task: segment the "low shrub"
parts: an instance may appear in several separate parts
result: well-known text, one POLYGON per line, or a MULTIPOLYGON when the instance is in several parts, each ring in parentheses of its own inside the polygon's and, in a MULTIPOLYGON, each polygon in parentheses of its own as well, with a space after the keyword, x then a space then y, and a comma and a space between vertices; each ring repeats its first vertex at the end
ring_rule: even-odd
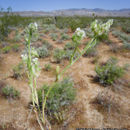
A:
POLYGON ((92 57, 97 56, 98 52, 97 52, 96 48, 91 48, 89 49, 85 52, 83 56, 86 57, 92 57))
MULTIPOLYGON (((64 58, 70 60, 74 50, 66 50, 65 53, 64 58)), ((79 55, 79 54, 80 53, 76 52, 73 58, 74 61, 79 55)))
POLYGON ((0 96, 2 93, 2 89, 6 86, 6 82, 2 80, 0 80, 0 96))
POLYGON ((50 50, 54 48, 53 47, 48 41, 44 40, 42 43, 46 48, 50 50))
POLYGON ((59 36, 55 33, 51 33, 50 36, 53 41, 56 41, 58 37, 59 36))
POLYGON ((123 48, 127 50, 130 50, 130 43, 126 42, 125 40, 123 43, 123 48))
POLYGON ((13 98, 14 99, 19 98, 20 94, 20 92, 16 90, 15 89, 15 88, 11 86, 7 86, 3 88, 2 89, 3 96, 5 96, 7 98, 13 98))
POLYGON ((63 32, 66 33, 70 32, 69 31, 69 29, 68 28, 64 28, 63 32))
POLYGON ((57 30, 55 25, 53 24, 45 24, 43 25, 44 31, 44 33, 47 34, 50 32, 56 32, 56 30, 57 30))
POLYGON ((115 44, 114 43, 109 45, 110 47, 110 51, 114 52, 112 53, 117 53, 121 48, 115 44))
POLYGON ((13 51, 18 52, 19 50, 19 45, 18 44, 14 44, 12 47, 13 51))
POLYGON ((52 86, 45 85, 44 84, 42 88, 38 89, 38 97, 40 106, 42 107, 43 96, 42 98, 43 92, 44 92, 45 96, 47 93, 49 88, 52 87, 53 87, 51 91, 50 92, 49 96, 48 96, 45 108, 45 111, 48 117, 48 118, 51 122, 52 124, 53 120, 55 123, 56 121, 59 122, 64 120, 63 116, 62 115, 62 111, 65 111, 68 107, 69 106, 73 104, 75 99, 76 93, 76 88, 75 90, 73 81, 68 78, 65 78, 63 81, 56 83, 52 86))
MULTIPOLYGON (((60 63, 63 59, 71 60, 70 59, 72 55, 74 50, 68 50, 58 49, 58 48, 54 50, 54 56, 53 57, 56 63, 60 63)), ((78 54, 80 53, 76 52, 73 58, 74 59, 75 59, 80 55, 78 54)))
POLYGON ((69 42, 65 44, 64 49, 67 50, 73 50, 75 48, 75 44, 73 42, 69 42))
POLYGON ((65 55, 65 51, 61 49, 57 48, 54 50, 54 52, 53 57, 55 61, 55 62, 59 63, 64 59, 65 55))
POLYGON ((51 70, 51 66, 48 62, 48 64, 45 64, 44 67, 46 71, 47 71, 51 70))
POLYGON ((118 102, 116 101, 120 101, 118 99, 120 98, 116 96, 112 93, 113 92, 109 90, 111 89, 106 89, 98 93, 97 97, 95 99, 94 103, 96 103, 96 105, 101 109, 99 110, 104 110, 104 112, 109 112, 110 113, 112 111, 116 111, 117 112, 118 111, 119 113, 120 107, 120 106, 118 102))
POLYGON ((130 33, 130 27, 126 26, 123 26, 122 29, 125 33, 130 33))
POLYGON ((42 45, 44 46, 38 48, 37 51, 40 58, 44 58, 49 56, 50 54, 50 53, 46 46, 42 45))
POLYGON ((63 39, 62 41, 61 39, 56 42, 58 44, 62 44, 63 43, 63 39))
POLYGON ((112 34, 120 39, 120 40, 130 42, 130 36, 123 32, 118 31, 116 30, 117 31, 112 31, 112 34))
POLYGON ((91 63, 96 64, 98 63, 100 57, 99 56, 95 56, 92 61, 91 63))
POLYGON ((113 41, 112 42, 109 38, 105 40, 105 43, 108 45, 114 44, 113 41))
POLYGON ((7 46, 3 48, 2 51, 4 53, 9 53, 9 52, 11 49, 11 47, 9 46, 7 46))
POLYGON ((18 79, 20 79, 22 77, 24 66, 22 62, 20 63, 16 66, 13 68, 13 78, 18 79))
POLYGON ((70 38, 68 34, 63 33, 62 35, 61 33, 61 40, 69 40, 70 38))
POLYGON ((96 69, 95 70, 97 74, 97 79, 98 77, 99 82, 105 86, 108 85, 112 85, 114 82, 116 80, 121 77, 122 77, 123 73, 124 75, 124 71, 123 67, 121 67, 117 66, 117 62, 114 58, 110 58, 112 59, 109 59, 105 65, 101 66, 96 66, 96 69))
POLYGON ((15 42, 19 42, 21 39, 21 35, 18 30, 16 30, 14 40, 15 42))

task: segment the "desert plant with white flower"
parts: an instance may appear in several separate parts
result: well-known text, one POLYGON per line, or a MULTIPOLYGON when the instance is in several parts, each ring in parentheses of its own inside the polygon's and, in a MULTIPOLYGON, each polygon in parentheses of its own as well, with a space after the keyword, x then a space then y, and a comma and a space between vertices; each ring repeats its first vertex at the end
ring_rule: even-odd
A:
POLYGON ((38 77, 40 70, 38 60, 39 59, 35 57, 38 57, 37 51, 33 48, 31 46, 31 41, 33 34, 33 32, 34 34, 36 30, 37 32, 37 25, 36 23, 32 23, 26 28, 25 33, 26 31, 25 41, 26 39, 26 44, 27 54, 25 54, 21 55, 22 58, 25 64, 26 64, 28 77, 29 79, 29 85, 31 90, 33 106, 34 108, 36 104, 38 107, 38 101, 36 87, 37 87, 36 82, 36 78, 38 77))
POLYGON ((39 106, 38 96, 37 91, 37 77, 38 77, 40 73, 40 69, 38 59, 38 55, 37 51, 33 48, 31 46, 31 42, 33 35, 34 37, 33 33, 35 33, 37 31, 38 27, 36 23, 31 23, 25 30, 26 33, 25 36, 26 43, 25 46, 27 50, 27 53, 21 55, 22 59, 26 66, 28 78, 29 80, 29 85, 31 92, 32 103, 34 112, 36 113, 36 116, 39 124, 42 130, 44 130, 43 125, 43 120, 41 118, 41 114, 39 106))
POLYGON ((102 38, 106 36, 107 36, 108 33, 110 28, 113 23, 113 19, 108 20, 105 24, 104 22, 103 24, 98 22, 98 20, 95 20, 91 25, 91 29, 95 37, 96 36, 97 37, 98 35, 98 38, 102 38))

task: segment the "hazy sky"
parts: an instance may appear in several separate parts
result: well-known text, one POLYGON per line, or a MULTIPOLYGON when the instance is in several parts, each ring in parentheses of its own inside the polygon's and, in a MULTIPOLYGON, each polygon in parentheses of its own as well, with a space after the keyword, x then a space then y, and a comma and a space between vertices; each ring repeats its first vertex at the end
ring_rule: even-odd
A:
POLYGON ((9 7, 10 6, 12 7, 13 11, 22 11, 26 10, 26 11, 30 10, 35 11, 43 10, 44 11, 48 11, 60 9, 78 8, 86 8, 91 9, 95 8, 110 9, 115 9, 130 8, 130 0, 0 0, 0 7, 5 8, 9 7))

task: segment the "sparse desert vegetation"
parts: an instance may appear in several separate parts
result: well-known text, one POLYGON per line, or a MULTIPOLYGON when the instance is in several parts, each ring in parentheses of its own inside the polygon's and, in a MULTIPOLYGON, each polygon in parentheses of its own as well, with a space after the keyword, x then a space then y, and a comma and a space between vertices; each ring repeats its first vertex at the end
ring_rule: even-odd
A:
POLYGON ((129 28, 130 18, 124 17, 88 17, 82 16, 64 17, 60 16, 52 17, 24 17, 7 12, 3 12, 3 15, 0 19, 0 114, 0 129, 5 130, 26 130, 38 130, 42 129, 49 130, 74 130, 77 128, 123 128, 130 129, 130 124, 129 120, 130 116, 130 69, 129 67, 130 63, 130 33, 129 28))

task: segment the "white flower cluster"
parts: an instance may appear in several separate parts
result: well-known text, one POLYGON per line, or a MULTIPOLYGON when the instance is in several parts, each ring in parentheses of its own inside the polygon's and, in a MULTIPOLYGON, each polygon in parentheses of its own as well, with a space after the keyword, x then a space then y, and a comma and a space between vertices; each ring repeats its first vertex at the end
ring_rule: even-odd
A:
POLYGON ((77 28, 75 32, 76 35, 81 38, 81 40, 86 36, 85 31, 80 29, 81 28, 77 28))
MULTIPOLYGON (((32 74, 37 77, 38 77, 40 73, 40 69, 39 65, 38 58, 34 57, 32 57, 31 64, 32 74)), ((21 57, 24 63, 27 65, 29 61, 29 58, 27 54, 22 54, 21 57)))
POLYGON ((32 23, 30 23, 28 27, 30 29, 33 31, 36 31, 38 28, 38 26, 36 22, 32 23))
POLYGON ((108 33, 109 30, 111 25, 113 24, 113 19, 112 19, 110 20, 109 20, 105 23, 104 24, 98 23, 98 20, 95 20, 91 25, 91 30, 93 31, 94 35, 98 36, 102 36, 104 34, 108 33))
POLYGON ((27 54, 22 54, 21 57, 24 62, 27 63, 28 58, 27 54))
POLYGON ((29 36, 31 33, 31 35, 37 31, 38 30, 38 26, 36 22, 34 23, 30 23, 26 29, 25 30, 25 34, 26 32, 25 37, 26 42, 30 41, 29 40, 29 36))

